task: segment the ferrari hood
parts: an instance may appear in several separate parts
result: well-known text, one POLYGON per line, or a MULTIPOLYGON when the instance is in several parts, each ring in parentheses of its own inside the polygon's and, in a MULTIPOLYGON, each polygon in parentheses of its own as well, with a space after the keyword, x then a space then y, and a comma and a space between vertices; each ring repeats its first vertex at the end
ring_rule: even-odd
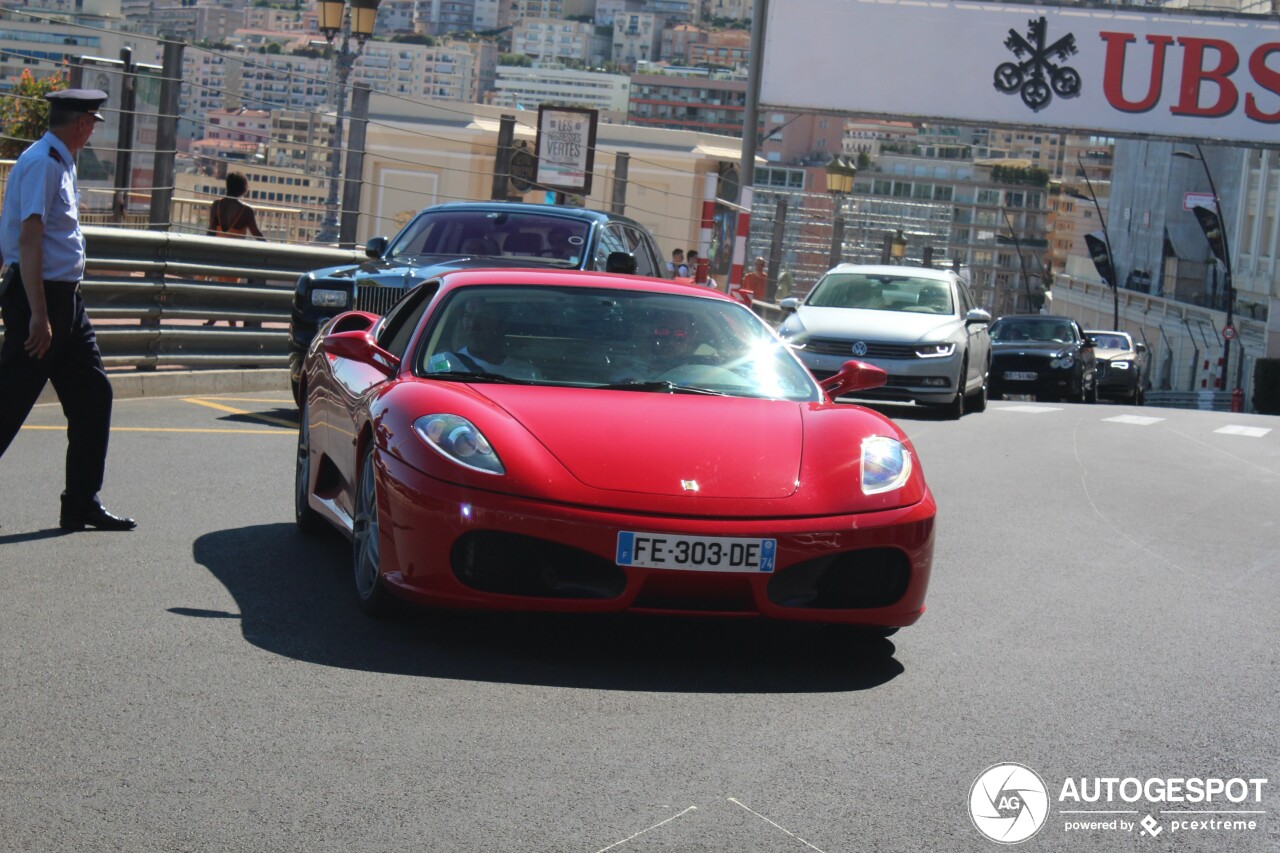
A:
POLYGON ((594 391, 564 394, 549 407, 544 394, 520 393, 531 389, 507 386, 485 386, 484 393, 509 412, 582 483, 596 489, 653 495, 772 499, 789 497, 797 490, 803 445, 803 420, 800 404, 777 401, 622 391, 594 391))
POLYGON ((841 308, 824 308, 802 306, 797 315, 808 336, 816 338, 833 338, 851 340, 918 342, 932 341, 947 337, 959 322, 958 318, 907 312, 841 308))

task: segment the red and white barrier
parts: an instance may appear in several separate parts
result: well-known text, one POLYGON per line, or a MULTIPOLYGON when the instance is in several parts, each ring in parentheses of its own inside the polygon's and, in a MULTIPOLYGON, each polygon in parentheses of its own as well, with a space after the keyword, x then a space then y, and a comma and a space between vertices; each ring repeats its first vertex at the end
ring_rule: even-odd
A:
POLYGON ((745 186, 741 188, 740 207, 738 212, 736 233, 733 247, 732 262, 727 291, 730 295, 750 305, 751 299, 740 294, 745 268, 745 259, 750 223, 750 215, 753 197, 753 188, 745 186))

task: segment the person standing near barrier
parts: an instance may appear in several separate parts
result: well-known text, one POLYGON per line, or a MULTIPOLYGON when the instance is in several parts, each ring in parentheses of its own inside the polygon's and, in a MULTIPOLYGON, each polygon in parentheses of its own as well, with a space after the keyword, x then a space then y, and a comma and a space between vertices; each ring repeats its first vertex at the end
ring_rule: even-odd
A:
MULTIPOLYGON (((256 221, 256 214, 253 208, 242 200, 248 189, 248 180, 242 173, 232 172, 226 175, 226 195, 212 202, 210 209, 208 236, 244 238, 251 234, 259 240, 266 240, 256 221)), ((217 278, 217 281, 236 282, 238 278, 217 278)), ((216 324, 217 320, 209 320, 203 325, 210 326, 216 324)), ((228 320, 229 326, 235 327, 235 320, 228 320)))
POLYGON ((85 265, 85 243, 78 219, 79 195, 74 157, 87 143, 97 123, 105 120, 98 111, 108 96, 104 91, 75 89, 52 92, 45 96, 50 108, 48 131, 20 155, 9 176, 0 217, 0 252, 6 265, 0 287, 0 305, 6 334, 0 353, 0 457, 8 449, 47 382, 52 382, 68 422, 65 484, 59 526, 68 532, 89 527, 105 530, 130 530, 137 526, 133 519, 114 516, 103 507, 98 496, 104 476, 113 394, 79 288, 85 265))

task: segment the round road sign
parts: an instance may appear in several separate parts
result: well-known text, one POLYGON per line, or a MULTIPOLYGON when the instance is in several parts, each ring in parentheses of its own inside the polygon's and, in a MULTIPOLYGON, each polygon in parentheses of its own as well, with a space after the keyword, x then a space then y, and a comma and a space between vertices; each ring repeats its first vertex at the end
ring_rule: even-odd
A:
POLYGON ((1226 325, 1221 333, 1225 341, 1233 341, 1236 337, 1236 331, 1233 325, 1226 325))

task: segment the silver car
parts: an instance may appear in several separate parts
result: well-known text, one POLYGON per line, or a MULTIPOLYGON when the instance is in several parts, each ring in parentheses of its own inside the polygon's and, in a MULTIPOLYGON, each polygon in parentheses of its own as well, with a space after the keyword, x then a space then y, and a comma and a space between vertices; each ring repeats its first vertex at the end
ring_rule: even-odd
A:
POLYGON ((847 359, 855 359, 876 365, 888 373, 887 385, 865 393, 868 398, 913 402, 941 407, 944 417, 959 418, 965 410, 982 411, 986 408, 991 349, 988 328, 992 315, 977 307, 964 281, 951 270, 917 267, 842 264, 827 272, 803 300, 791 298, 781 300, 780 307, 789 314, 778 330, 818 380, 836 373, 847 359))

